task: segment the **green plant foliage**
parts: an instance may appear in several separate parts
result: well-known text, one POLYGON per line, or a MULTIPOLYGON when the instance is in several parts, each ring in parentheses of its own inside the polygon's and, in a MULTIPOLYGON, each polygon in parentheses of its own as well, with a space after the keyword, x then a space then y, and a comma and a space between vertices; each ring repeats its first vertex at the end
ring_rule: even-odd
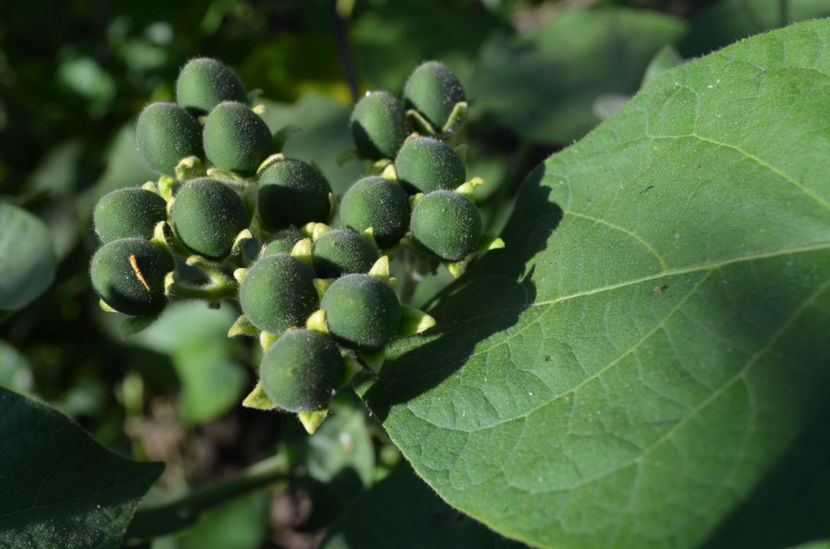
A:
POLYGON ((408 469, 395 473, 360 496, 348 510, 342 514, 330 529, 322 545, 322 549, 384 549, 390 547, 405 549, 416 549, 427 547, 438 549, 520 549, 527 546, 520 543, 502 538, 476 521, 451 508, 408 469))
POLYGON ((407 80, 403 93, 405 106, 416 110, 427 119, 436 130, 440 130, 446 123, 456 103, 467 100, 463 88, 454 73, 443 63, 436 61, 427 61, 416 67, 407 80))
POLYGON ((0 450, 3 456, 3 473, 0 477, 0 492, 5 495, 0 500, 0 546, 27 549, 47 547, 120 547, 127 526, 142 496, 162 472, 162 464, 130 461, 110 452, 95 442, 74 423, 54 410, 0 387, 0 450))
POLYGON ((203 131, 204 150, 208 159, 217 167, 247 175, 253 174, 259 166, 273 151, 273 140, 269 129, 265 122, 245 104, 227 101, 219 104, 211 110, 206 119, 203 131))
POLYGON ((175 167, 181 159, 190 156, 202 157, 202 129, 195 117, 174 103, 155 102, 146 106, 139 115, 136 127, 137 142, 139 150, 146 161, 153 169, 164 175, 175 176, 175 167))
POLYGON ((324 234, 314 242, 312 252, 314 268, 320 278, 334 278, 347 273, 367 273, 378 258, 378 252, 372 244, 360 234, 350 229, 335 229, 324 234))
POLYGON ((220 61, 209 58, 196 58, 189 61, 181 70, 176 82, 176 97, 178 105, 198 115, 206 114, 222 101, 232 101, 242 103, 247 103, 247 95, 243 84, 236 73, 229 67, 220 61))
POLYGON ((38 218, 24 210, 7 202, 0 202, 0 310, 10 311, 22 308, 47 289, 54 278, 57 260, 51 235, 46 227, 38 218))
POLYGON ((474 203, 466 197, 453 191, 433 191, 422 198, 413 209, 411 221, 412 236, 421 247, 440 258, 450 261, 460 261, 477 247, 482 235, 482 224, 481 217, 474 203))
POLYGON ((336 338, 348 346, 372 350, 381 348, 396 334, 400 320, 400 304, 394 290, 387 284, 371 276, 363 274, 349 274, 338 278, 327 290, 323 296, 320 306, 326 313, 327 327, 336 338))
MULTIPOLYGON (((527 180, 503 238, 511 244, 484 257, 428 311, 444 329, 391 344, 380 377, 362 387, 364 397, 414 468, 445 500, 501 532, 540 547, 697 547, 766 480, 765 475, 781 459, 780 486, 801 474, 791 451, 828 456, 826 428, 810 447, 795 446, 798 434, 815 417, 826 417, 830 369, 830 313, 830 187, 828 183, 830 99, 830 20, 803 23, 747 40, 663 74, 582 141, 548 159, 527 180)), ((751 528, 796 543, 806 540, 796 524, 776 522, 770 514, 768 521, 753 520, 751 528)), ((826 517, 827 493, 804 484, 812 501, 798 523, 826 517)))
POLYGON ((230 253, 236 236, 249 225, 250 214, 242 198, 229 186, 217 180, 206 178, 192 179, 181 187, 176 195, 171 214, 174 229, 183 243, 192 251, 212 259, 222 259, 230 253))
POLYGON ((398 100, 385 90, 368 93, 355 105, 350 119, 349 126, 354 143, 361 155, 366 158, 372 159, 393 158, 403 143, 410 130, 404 109, 398 100))
POLYGON ((382 248, 393 246, 406 234, 409 224, 409 202, 406 194, 400 185, 395 182, 379 176, 369 176, 356 181, 343 197, 340 207, 341 219, 346 226, 357 231, 361 232, 371 227, 374 241, 382 248))
POLYGON ((92 285, 97 294, 112 308, 127 315, 152 315, 161 311, 168 302, 164 292, 164 281, 166 274, 172 271, 175 265, 172 257, 168 251, 155 243, 139 238, 126 238, 108 242, 97 250, 91 261, 90 272, 92 285))
POLYGON ((158 194, 142 188, 123 188, 109 193, 100 199, 96 205, 93 214, 95 230, 101 240, 106 243, 120 238, 137 237, 148 239, 152 238, 155 225, 167 219, 166 201, 158 194))
POLYGON ((319 332, 305 329, 297 329, 282 335, 268 350, 264 355, 259 369, 260 378, 263 388, 270 399, 282 409, 294 412, 311 411, 317 409, 326 404, 342 381, 344 369, 344 363, 337 346, 331 338, 319 332))
POLYGON ((331 190, 329 184, 321 172, 313 166, 300 160, 286 159, 272 164, 259 175, 259 187, 257 195, 257 208, 263 226, 266 230, 273 231, 293 225, 298 228, 311 221, 326 222, 330 212, 329 194, 331 190))
POLYGON ((428 192, 440 189, 454 189, 465 182, 466 171, 463 159, 447 144, 437 139, 430 137, 417 137, 406 142, 395 159, 395 168, 398 180, 411 192, 428 192))
POLYGON ((314 273, 311 268, 301 261, 288 255, 277 254, 262 257, 251 267, 240 286, 239 297, 241 307, 248 320, 258 329, 278 334, 289 328, 303 325, 308 317, 317 308, 318 295, 313 284, 314 273))

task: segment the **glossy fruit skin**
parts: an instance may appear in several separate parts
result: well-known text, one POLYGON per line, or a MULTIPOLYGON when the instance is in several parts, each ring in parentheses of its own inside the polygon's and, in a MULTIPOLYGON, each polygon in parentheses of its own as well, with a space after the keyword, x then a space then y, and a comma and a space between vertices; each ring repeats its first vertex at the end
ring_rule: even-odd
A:
POLYGON ((393 158, 410 131, 404 108, 396 98, 386 91, 369 92, 355 105, 349 123, 351 134, 358 151, 362 157, 376 160, 384 158, 393 158))
POLYGON ((341 219, 346 226, 360 232, 372 226, 374 240, 379 247, 386 248, 397 244, 406 233, 409 227, 409 202, 406 193, 400 185, 393 181, 379 176, 369 176, 356 181, 343 196, 340 209, 341 219))
POLYGON ((313 283, 314 273, 310 267, 296 258, 283 254, 275 254, 262 257, 251 266, 241 284, 239 291, 239 299, 242 310, 248 320, 258 329, 273 333, 281 333, 289 328, 303 325, 312 312, 316 311, 319 300, 318 295, 313 283))
POLYGON ((236 236, 248 226, 251 216, 242 198, 232 189, 222 182, 208 178, 197 178, 189 181, 179 189, 172 207, 171 216, 174 228, 181 241, 188 249, 207 258, 217 260, 222 259, 230 253, 236 236))
POLYGON ((410 75, 405 85, 403 97, 407 109, 415 109, 428 120, 435 130, 439 131, 443 128, 455 105, 459 102, 466 100, 465 93, 459 81, 453 72, 443 64, 437 61, 427 61, 418 66, 410 75))
POLYGON ((247 175, 255 173, 261 162, 273 152, 273 138, 265 122, 246 105, 238 102, 225 101, 219 104, 208 114, 203 131, 203 143, 206 156, 217 167, 247 175))
POLYGON ((381 348, 394 337, 398 330, 401 316, 400 303, 393 289, 387 284, 371 276, 364 274, 349 274, 336 279, 325 293, 321 301, 320 308, 325 310, 327 327, 335 338, 344 345, 360 349, 373 350, 381 348))
POLYGON ((164 175, 175 176, 175 168, 181 159, 190 156, 203 157, 202 138, 202 129, 195 117, 174 103, 155 102, 148 105, 143 109, 138 118, 136 128, 137 146, 150 167, 164 175))
POLYGON ((264 354, 259 371, 262 386, 269 399, 283 409, 292 412, 312 411, 326 404, 342 381, 344 373, 344 362, 336 345, 332 339, 320 332, 304 329, 297 329, 282 335, 264 354))
POLYGON ((324 234, 315 241, 312 248, 312 253, 314 268, 320 278, 334 278, 349 273, 365 273, 369 271, 379 256, 375 247, 360 234, 350 229, 334 229, 324 234))
POLYGON ((140 238, 125 238, 111 241, 98 248, 91 261, 90 272, 92 285, 97 294, 112 308, 127 315, 140 316, 156 314, 163 309, 167 301, 164 292, 164 279, 167 273, 175 269, 173 258, 167 250, 147 240, 140 238))
POLYGON ((293 159, 285 159, 272 164, 259 175, 259 188, 257 194, 257 206, 262 225, 266 230, 273 231, 293 225, 299 227, 313 221, 326 222, 330 212, 329 194, 332 189, 323 174, 315 167, 302 161, 293 159))
POLYGON ((261 256, 271 255, 279 253, 286 254, 290 254, 295 244, 305 237, 296 229, 289 228, 277 232, 265 246, 262 251, 261 256))
POLYGON ((160 222, 167 220, 166 203, 162 197, 152 191, 135 187, 118 189, 111 192, 102 197, 96 204, 93 214, 93 219, 95 230, 99 237, 104 243, 123 238, 136 237, 147 239, 152 238, 155 226, 160 222))
POLYGON ((247 96, 243 83, 235 72, 225 64, 215 59, 202 57, 192 59, 181 69, 176 82, 176 97, 178 105, 197 115, 202 115, 208 113, 218 104, 223 101, 233 101, 247 104, 247 96))
POLYGON ((409 191, 426 193, 440 189, 453 190, 465 182, 466 169, 463 160, 449 145, 437 139, 430 137, 419 137, 407 141, 399 152, 395 160, 395 167, 398 179, 409 191))
POLYGON ((442 259, 449 261, 459 261, 476 249, 482 234, 482 222, 480 214, 474 203, 465 196, 451 191, 439 190, 426 195, 417 203, 412 213, 410 226, 414 240, 424 249, 442 259))

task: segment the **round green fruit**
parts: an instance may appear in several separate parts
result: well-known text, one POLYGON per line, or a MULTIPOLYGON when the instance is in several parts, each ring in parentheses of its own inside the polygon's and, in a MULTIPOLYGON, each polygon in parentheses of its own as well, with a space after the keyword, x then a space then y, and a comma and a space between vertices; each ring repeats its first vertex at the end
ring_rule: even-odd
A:
POLYGON ((184 245, 192 251, 211 259, 222 259, 230 253, 236 236, 247 227, 250 221, 250 215, 242 198, 232 189, 224 183, 208 178, 200 178, 191 180, 181 187, 175 197, 171 214, 174 229, 184 245))
POLYGON ((344 362, 336 344, 327 336, 315 331, 304 329, 297 329, 282 335, 268 350, 264 355, 259 370, 261 384, 269 399, 283 409, 293 412, 305 412, 318 409, 328 402, 342 381, 344 373, 344 362))
POLYGON ((447 144, 437 139, 430 137, 419 137, 407 141, 400 150, 395 160, 395 168, 398 180, 410 191, 427 193, 435 190, 444 189, 449 190, 454 189, 464 183, 466 171, 462 158, 447 144))
POLYGON ((238 102, 225 101, 219 104, 211 110, 205 122, 203 133, 204 150, 207 157, 214 165, 220 168, 248 175, 255 173, 261 162, 273 152, 273 139, 269 129, 264 121, 246 105, 238 102))
POLYGON ((160 312, 164 307, 167 301, 164 291, 164 281, 166 274, 175 269, 173 258, 167 250, 147 240, 140 238, 125 238, 108 242, 96 251, 91 262, 90 271, 92 286, 101 299, 114 309, 128 315, 151 315, 160 312))
POLYGON ((123 238, 137 237, 148 239, 152 238, 155 226, 160 222, 166 220, 167 216, 165 200, 157 194, 148 190, 140 188, 123 188, 111 192, 102 197, 96 204, 93 214, 93 220, 96 232, 104 243, 123 238))
POLYGON ((371 176, 360 179, 351 186, 343 197, 340 209, 341 219, 346 226, 360 232, 372 226, 373 238, 379 247, 386 248, 394 245, 404 236, 408 229, 410 216, 409 203, 406 193, 399 184, 379 176, 371 176))
POLYGON ((229 67, 220 61, 210 58, 196 58, 191 60, 181 69, 176 82, 176 97, 178 105, 193 113, 200 115, 208 113, 218 104, 223 101, 233 101, 247 104, 247 95, 243 84, 236 73, 229 67))
POLYGON ((137 144, 141 154, 153 169, 164 175, 175 176, 175 168, 181 159, 190 156, 202 157, 202 129, 197 120, 190 113, 173 103, 154 102, 146 106, 139 115, 136 128, 137 144))
POLYGON ((279 253, 286 254, 290 254, 295 244, 305 237, 296 229, 289 228, 276 232, 269 242, 265 246, 262 251, 261 256, 271 255, 279 253))
POLYGON ((303 325, 309 316, 317 309, 318 295, 313 282, 314 274, 311 268, 300 260, 285 254, 276 254, 261 257, 248 271, 240 286, 239 299, 242 310, 249 322, 260 330, 279 334, 289 328, 303 325))
POLYGON ((299 227, 311 221, 326 222, 330 212, 329 194, 331 190, 329 183, 320 171, 313 166, 299 160, 285 159, 272 164, 260 174, 257 196, 257 207, 262 224, 266 230, 273 231, 293 225, 299 227))
POLYGON ((319 277, 324 278, 334 278, 347 273, 367 273, 378 259, 378 253, 374 246, 360 234, 350 229, 334 229, 320 236, 313 244, 312 253, 314 267, 319 277))
POLYGON ((404 101, 407 109, 412 108, 416 110, 428 120, 435 130, 440 131, 444 126, 456 104, 466 100, 463 88, 454 73, 442 63, 435 61, 427 61, 418 66, 410 75, 404 87, 404 101))
POLYGON ((453 191, 440 190, 429 193, 418 202, 412 212, 410 228, 414 239, 425 250, 447 261, 459 261, 476 249, 482 234, 482 222, 480 214, 474 203, 466 197, 453 191))
POLYGON ((401 316, 400 303, 393 289, 387 284, 371 276, 363 274, 350 274, 341 277, 332 283, 323 296, 320 307, 326 312, 327 327, 334 337, 347 346, 370 350, 379 349, 394 337, 398 330, 401 316))
POLYGON ((398 100, 386 91, 369 92, 354 106, 350 121, 350 129, 353 140, 361 156, 371 159, 393 158, 404 141, 410 130, 404 109, 398 100))

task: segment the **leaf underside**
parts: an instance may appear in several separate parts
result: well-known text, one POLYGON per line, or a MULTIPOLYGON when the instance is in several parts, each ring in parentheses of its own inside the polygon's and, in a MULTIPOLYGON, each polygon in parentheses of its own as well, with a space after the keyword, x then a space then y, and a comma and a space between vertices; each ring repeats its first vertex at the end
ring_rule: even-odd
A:
MULTIPOLYGON (((812 418, 825 412, 830 368, 830 82, 830 20, 804 23, 752 38, 668 72, 654 80, 625 107, 580 142, 550 158, 527 178, 514 215, 503 236, 508 248, 488 253, 429 310, 438 326, 423 336, 402 340, 390 351, 380 377, 358 389, 415 469, 442 498, 504 534, 543 547, 692 547, 707 540, 765 480, 765 475, 789 453, 812 418)), ((805 541, 803 531, 791 538, 771 519, 759 546, 805 541)), ((830 459, 830 435, 817 449, 830 459)), ((828 510, 827 496, 821 496, 814 511, 828 510)))

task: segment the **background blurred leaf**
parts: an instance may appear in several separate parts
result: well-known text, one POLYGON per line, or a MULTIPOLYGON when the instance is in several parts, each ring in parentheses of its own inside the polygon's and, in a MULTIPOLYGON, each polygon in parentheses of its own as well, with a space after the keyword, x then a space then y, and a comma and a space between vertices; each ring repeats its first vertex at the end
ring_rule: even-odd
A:
POLYGON ((0 202, 0 310, 10 311, 22 308, 43 292, 53 281, 56 268, 56 258, 52 236, 42 222, 32 214, 7 202, 0 202))

